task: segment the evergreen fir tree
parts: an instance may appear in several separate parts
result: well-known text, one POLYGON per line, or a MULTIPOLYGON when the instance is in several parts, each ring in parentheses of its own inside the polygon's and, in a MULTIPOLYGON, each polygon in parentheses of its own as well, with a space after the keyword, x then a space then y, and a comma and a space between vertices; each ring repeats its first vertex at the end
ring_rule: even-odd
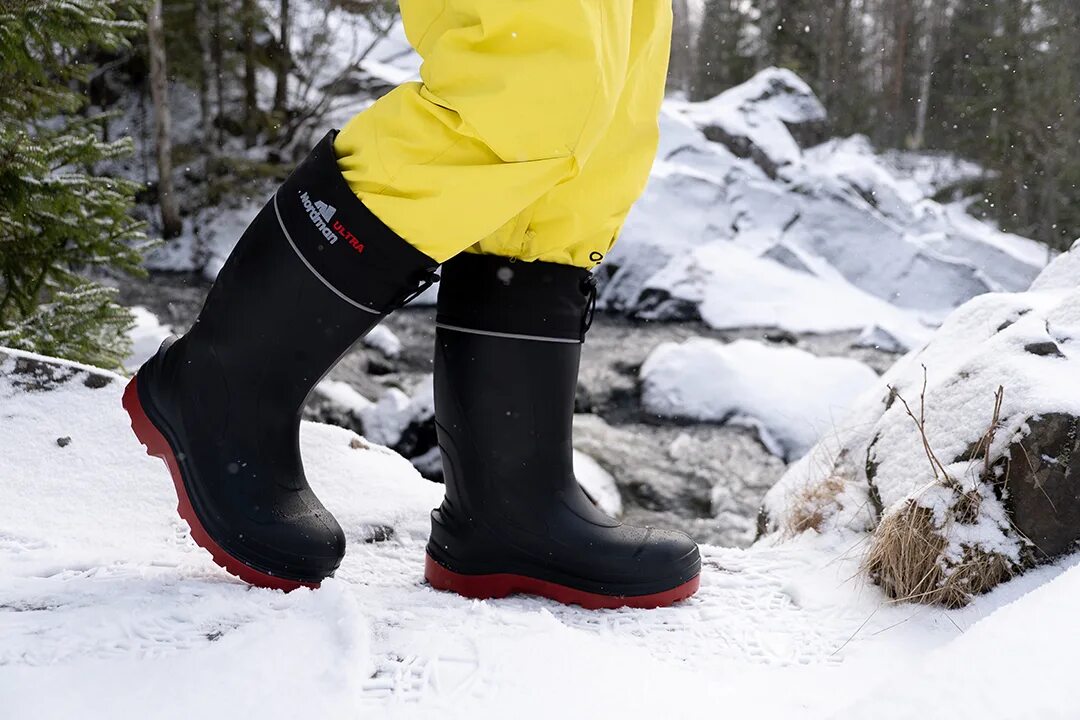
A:
POLYGON ((142 29, 139 6, 131 0, 66 0, 62 2, 13 1, 0 8, 0 74, 4 79, 4 92, 0 94, 0 344, 112 367, 118 366, 129 348, 126 333, 132 322, 130 314, 114 303, 113 291, 85 279, 88 271, 107 269, 141 273, 138 246, 145 239, 140 225, 130 213, 137 184, 122 179, 94 175, 94 164, 132 153, 131 139, 101 142, 101 116, 88 115, 83 87, 94 65, 88 61, 89 52, 118 49, 142 29))
POLYGON ((696 66, 691 89, 691 98, 697 100, 708 99, 749 78, 753 71, 753 59, 744 51, 742 38, 746 25, 746 19, 735 0, 706 0, 698 34, 696 66))

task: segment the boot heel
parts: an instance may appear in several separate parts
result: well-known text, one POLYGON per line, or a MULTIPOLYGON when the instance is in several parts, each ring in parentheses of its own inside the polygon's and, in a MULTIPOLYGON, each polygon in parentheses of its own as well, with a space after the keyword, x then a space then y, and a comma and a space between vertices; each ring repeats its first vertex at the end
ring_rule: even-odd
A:
POLYGON ((195 543, 210 553, 214 562, 227 572, 255 586, 288 592, 301 587, 318 588, 318 584, 301 583, 269 575, 248 566, 230 555, 211 538, 197 517, 186 491, 179 466, 171 447, 166 439, 146 414, 139 396, 138 387, 138 373, 127 383, 121 403, 129 416, 131 427, 136 437, 144 447, 147 455, 159 458, 165 463, 171 475, 178 500, 177 511, 180 516, 189 526, 191 536, 195 543))

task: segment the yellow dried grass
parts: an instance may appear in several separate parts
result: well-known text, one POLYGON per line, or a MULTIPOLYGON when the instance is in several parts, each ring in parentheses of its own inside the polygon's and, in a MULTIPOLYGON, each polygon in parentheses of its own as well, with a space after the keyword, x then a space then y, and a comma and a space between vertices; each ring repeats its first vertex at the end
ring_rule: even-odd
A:
POLYGON ((973 596, 983 593, 1012 577, 1018 569, 1010 559, 999 554, 965 546, 960 562, 948 561, 944 555, 949 541, 935 523, 932 511, 919 505, 913 500, 908 500, 903 507, 885 516, 872 536, 869 549, 864 561, 864 568, 873 581, 879 585, 888 597, 898 601, 943 605, 950 608, 966 607, 973 596))

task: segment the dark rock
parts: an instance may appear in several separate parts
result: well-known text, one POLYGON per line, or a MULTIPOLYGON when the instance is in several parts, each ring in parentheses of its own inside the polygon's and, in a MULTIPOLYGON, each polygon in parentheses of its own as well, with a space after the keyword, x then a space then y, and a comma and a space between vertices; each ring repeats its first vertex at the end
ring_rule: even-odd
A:
POLYGON ((759 509, 756 520, 756 524, 754 540, 755 543, 768 533, 770 524, 770 520, 768 512, 763 504, 759 509))
POLYGON ((391 374, 398 371, 391 363, 378 357, 370 356, 367 362, 367 372, 373 376, 382 376, 391 374))
POLYGON ((1045 357, 1063 358, 1065 357, 1054 341, 1040 341, 1042 342, 1031 343, 1025 346, 1025 351, 1035 355, 1045 357))
POLYGON ((628 314, 632 317, 645 320, 684 321, 702 321, 698 303, 683 299, 672 297, 668 291, 655 288, 648 288, 642 292, 628 314))
POLYGON ((648 510, 662 510, 667 509, 670 505, 668 500, 656 487, 649 483, 634 481, 622 485, 622 489, 624 489, 633 503, 635 505, 648 510))
POLYGON ((417 458, 427 453, 433 448, 437 447, 437 438, 434 415, 430 415, 425 417, 413 419, 403 431, 398 441, 392 448, 396 452, 409 459, 417 458))
POLYGON ((71 444, 72 440, 68 435, 63 437, 57 438, 56 442, 58 446, 62 448, 66 447, 71 444))
POLYGON ((1031 308, 1025 308, 1018 311, 1011 317, 1007 319, 997 327, 996 332, 1000 332, 1015 324, 1019 319, 1031 312, 1031 308))
POLYGON ((83 382, 86 387, 92 389, 100 389, 105 387, 112 383, 113 378, 102 374, 88 373, 83 382))
POLYGON ((801 123, 797 123, 784 122, 785 126, 800 147, 804 149, 819 145, 827 139, 829 132, 829 126, 827 121, 806 121, 801 123))
POLYGON ((876 517, 879 521, 884 512, 884 505, 878 488, 876 484, 876 477, 880 464, 874 451, 876 445, 879 441, 881 436, 879 431, 874 437, 868 445, 864 468, 867 481, 868 491, 868 498, 875 511, 876 517))
POLYGON ((393 527, 385 525, 374 525, 372 526, 364 527, 361 532, 361 539, 363 543, 370 544, 389 541, 395 536, 395 531, 393 527))
POLYGON ((765 151, 753 142, 750 138, 730 133, 724 128, 717 126, 707 126, 703 131, 708 140, 721 144, 729 150, 735 156, 753 161, 771 179, 777 179, 780 167, 765 151))
POLYGON ((986 443, 984 437, 970 443, 966 449, 953 459, 953 463, 966 462, 971 462, 979 458, 984 457, 984 447, 986 443))
POLYGON ((798 337, 792 332, 782 329, 770 329, 763 332, 763 338, 768 342, 779 344, 784 344, 793 346, 798 344, 798 337))
POLYGON ((575 414, 586 414, 595 412, 596 406, 594 399, 588 388, 579 379, 575 395, 575 414))
POLYGON ((434 447, 422 455, 416 457, 410 458, 410 462, 421 476, 430 481, 441 484, 444 483, 444 479, 441 452, 438 447, 434 447))
POLYGON ((1034 544, 1037 558, 1045 560, 1070 551, 1080 539, 1080 418, 1056 413, 1033 417, 1027 422, 1030 430, 1026 437, 1010 447, 1004 475, 1004 498, 1016 529, 1034 544))
POLYGON ((107 386, 113 381, 113 377, 106 373, 76 367, 61 360, 56 360, 24 356, 0 349, 0 365, 11 379, 12 385, 17 389, 25 391, 50 391, 80 377, 85 386, 92 389, 99 389, 107 386))
POLYGON ((761 257, 769 259, 795 271, 814 276, 816 274, 791 247, 783 243, 777 243, 761 254, 761 257))
POLYGON ((346 409, 317 393, 312 394, 303 410, 303 418, 309 421, 332 425, 348 429, 360 435, 364 435, 362 419, 354 413, 346 409))

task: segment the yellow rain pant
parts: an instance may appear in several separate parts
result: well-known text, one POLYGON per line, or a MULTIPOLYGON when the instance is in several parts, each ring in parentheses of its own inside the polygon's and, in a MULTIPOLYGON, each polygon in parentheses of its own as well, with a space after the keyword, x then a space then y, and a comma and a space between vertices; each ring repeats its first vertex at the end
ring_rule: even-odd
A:
POLYGON ((406 34, 423 60, 421 82, 401 85, 352 119, 337 137, 335 148, 344 177, 360 198, 384 223, 424 253, 441 263, 464 250, 592 268, 609 251, 629 210, 644 188, 658 143, 657 117, 664 90, 671 29, 671 0, 399 0, 406 34))

